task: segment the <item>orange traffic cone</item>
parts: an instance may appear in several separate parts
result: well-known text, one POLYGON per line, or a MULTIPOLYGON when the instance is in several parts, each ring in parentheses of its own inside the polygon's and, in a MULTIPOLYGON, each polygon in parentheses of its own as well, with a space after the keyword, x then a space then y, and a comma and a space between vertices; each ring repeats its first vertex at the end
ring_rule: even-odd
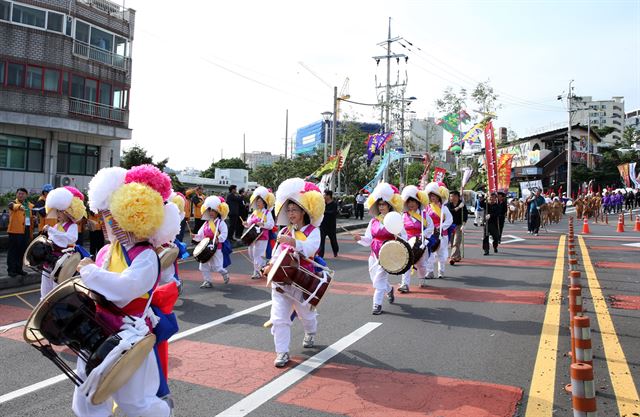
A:
POLYGON ((636 215, 636 220, 634 228, 634 231, 639 232, 640 232, 640 214, 636 215))
POLYGON ((584 216, 583 225, 582 234, 590 234, 590 230, 588 222, 588 220, 587 216, 584 216))
POLYGON ((624 218, 622 214, 619 216, 617 227, 617 232, 619 233, 623 233, 624 231, 624 218))

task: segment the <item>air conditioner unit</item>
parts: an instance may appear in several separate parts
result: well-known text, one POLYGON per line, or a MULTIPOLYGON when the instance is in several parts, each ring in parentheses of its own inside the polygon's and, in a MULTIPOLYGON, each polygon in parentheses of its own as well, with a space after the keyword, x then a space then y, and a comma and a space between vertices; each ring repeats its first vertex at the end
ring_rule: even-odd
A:
POLYGON ((62 176, 60 182, 61 182, 61 186, 68 186, 72 184, 72 180, 71 178, 67 176, 62 176))

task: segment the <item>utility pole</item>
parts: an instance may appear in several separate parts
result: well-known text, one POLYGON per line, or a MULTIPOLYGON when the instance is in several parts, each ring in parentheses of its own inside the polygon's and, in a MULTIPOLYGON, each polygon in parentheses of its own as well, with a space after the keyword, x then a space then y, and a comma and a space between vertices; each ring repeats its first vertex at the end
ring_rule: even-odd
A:
POLYGON ((247 164, 246 163, 246 135, 247 134, 243 133, 243 163, 247 164))
POLYGON ((571 189, 571 165, 572 141, 571 137, 572 133, 572 127, 571 125, 573 90, 572 84, 574 80, 569 81, 569 88, 567 96, 568 108, 568 132, 567 155, 567 198, 572 198, 571 189))
POLYGON ((285 160, 287 159, 288 149, 288 109, 286 109, 285 131, 285 155, 284 153, 285 160))
MULTIPOLYGON (((337 86, 334 86, 333 107, 333 116, 331 134, 331 155, 336 156, 336 141, 337 121, 338 103, 337 90, 337 86)), ((339 173, 336 168, 336 175, 331 176, 330 186, 330 190, 335 191, 334 185, 335 183, 335 176, 339 176, 339 173)))

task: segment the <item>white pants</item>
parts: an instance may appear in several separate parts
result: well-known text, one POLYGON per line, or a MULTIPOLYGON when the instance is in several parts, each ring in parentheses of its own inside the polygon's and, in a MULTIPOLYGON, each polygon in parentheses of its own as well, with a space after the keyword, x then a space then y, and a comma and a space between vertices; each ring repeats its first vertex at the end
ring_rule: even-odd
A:
POLYGON ((389 292, 392 288, 389 282, 389 274, 380 265, 377 259, 374 255, 370 255, 368 261, 370 278, 372 282, 374 290, 373 305, 382 305, 384 294, 389 292))
POLYGON ((445 270, 445 266, 448 260, 449 252, 449 240, 448 236, 442 236, 441 239, 440 245, 437 251, 432 253, 427 263, 427 273, 434 272, 436 261, 438 264, 438 270, 439 274, 444 274, 445 270))
POLYGON ((272 302, 270 317, 272 324, 271 332, 274 337, 275 351, 279 353, 289 352, 289 347, 291 336, 291 315, 294 309, 303 326, 305 333, 315 334, 317 330, 317 313, 315 309, 312 310, 310 305, 302 305, 302 292, 297 288, 290 285, 283 285, 281 286, 287 295, 281 293, 272 288, 272 302))
POLYGON ((49 273, 43 271, 41 277, 41 300, 47 296, 57 285, 50 277, 49 279, 49 273))
MULTIPOLYGON (((106 401, 98 405, 93 405, 89 399, 76 388, 74 392, 72 408, 74 413, 79 417, 106 417, 112 415, 113 401, 115 401, 119 408, 128 417, 164 417, 170 415, 170 409, 167 403, 156 396, 159 385, 159 374, 157 362, 153 351, 151 351, 141 366, 125 384, 106 401)), ((79 358, 77 362, 77 373, 82 379, 86 378, 84 361, 79 358)))
POLYGON ((268 240, 258 240, 249 246, 248 251, 249 256, 253 263, 254 273, 259 273, 261 268, 266 264, 266 259, 265 257, 268 240))
POLYGON ((429 258, 429 254, 426 249, 423 255, 414 265, 409 271, 402 275, 402 285, 410 286, 411 276, 414 269, 418 278, 420 279, 425 277, 427 273, 427 265, 429 258))
POLYGON ((219 248, 208 262, 199 264, 199 269, 202 273, 204 280, 208 282, 212 282, 212 272, 218 272, 223 275, 229 273, 223 266, 223 257, 222 250, 219 248))

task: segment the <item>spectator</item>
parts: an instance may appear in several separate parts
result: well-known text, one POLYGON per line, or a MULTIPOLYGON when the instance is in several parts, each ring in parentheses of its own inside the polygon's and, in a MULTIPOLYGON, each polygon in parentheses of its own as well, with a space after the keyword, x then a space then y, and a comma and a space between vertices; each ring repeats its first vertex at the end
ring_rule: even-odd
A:
POLYGON ((536 189, 534 195, 533 193, 528 197, 526 201, 528 210, 528 233, 532 234, 536 236, 538 235, 541 222, 540 213, 540 209, 545 203, 545 199, 541 195, 541 189, 536 189))
POLYGON ((325 190, 324 194, 325 204, 324 218, 323 219, 320 226, 321 237, 319 250, 318 254, 320 257, 324 257, 324 253, 326 237, 329 237, 334 257, 338 256, 339 248, 336 235, 336 227, 338 208, 337 204, 333 199, 333 192, 329 190, 325 190))
POLYGON ((7 228, 9 221, 9 215, 6 210, 7 209, 3 209, 2 213, 0 216, 0 230, 5 229, 7 228))
POLYGON ((355 201, 356 205, 355 206, 355 218, 361 220, 363 220, 364 212, 364 204, 366 200, 367 197, 360 191, 356 194, 355 201))
MULTIPOLYGON (((44 184, 42 190, 41 194, 38 199, 34 206, 34 212, 37 216, 36 217, 36 222, 39 230, 42 231, 45 225, 54 226, 56 223, 56 219, 47 219, 45 206, 46 198, 49 192, 53 190, 53 186, 50 184, 44 184)), ((35 224, 33 228, 34 230, 36 225, 35 224)))
POLYGON ((185 194, 187 198, 189 205, 189 211, 185 211, 185 217, 191 217, 191 214, 194 218, 194 231, 198 231, 205 222, 201 219, 202 213, 201 207, 204 202, 205 198, 203 187, 199 185, 192 189, 187 190, 185 194))
POLYGON ((462 258, 461 253, 461 246, 464 232, 463 227, 468 219, 468 210, 463 201, 461 201, 460 193, 454 190, 450 192, 450 196, 449 201, 446 205, 453 217, 453 222, 456 226, 452 236, 450 238, 450 245, 451 249, 449 262, 452 266, 457 262, 461 261, 462 258))
POLYGON ((489 237, 491 237, 493 241, 492 245, 495 253, 497 253, 500 240, 500 232, 499 227, 501 210, 499 205, 498 205, 496 192, 490 195, 485 217, 487 221, 487 225, 483 239, 483 248, 485 256, 489 255, 489 237))
POLYGON ((104 234, 102 229, 103 225, 103 220, 101 215, 91 212, 87 210, 88 217, 87 222, 87 227, 89 231, 90 241, 90 254, 94 256, 97 255, 98 251, 103 247, 105 243, 104 234))
POLYGON ((225 199, 229 207, 229 213, 228 217, 229 219, 228 238, 233 241, 235 241, 243 234, 242 224, 240 218, 240 214, 241 206, 243 203, 242 197, 238 194, 236 185, 229 185, 229 192, 225 199))
POLYGON ((10 211, 8 230, 7 230, 9 238, 7 258, 8 274, 11 278, 19 275, 28 275, 22 270, 24 254, 33 234, 32 226, 34 225, 35 221, 33 210, 34 205, 26 200, 28 193, 25 188, 19 188, 16 193, 16 197, 15 201, 9 203, 8 207, 10 211))
POLYGON ((475 207, 475 211, 474 226, 484 226, 484 212, 486 203, 484 194, 478 192, 475 207))

